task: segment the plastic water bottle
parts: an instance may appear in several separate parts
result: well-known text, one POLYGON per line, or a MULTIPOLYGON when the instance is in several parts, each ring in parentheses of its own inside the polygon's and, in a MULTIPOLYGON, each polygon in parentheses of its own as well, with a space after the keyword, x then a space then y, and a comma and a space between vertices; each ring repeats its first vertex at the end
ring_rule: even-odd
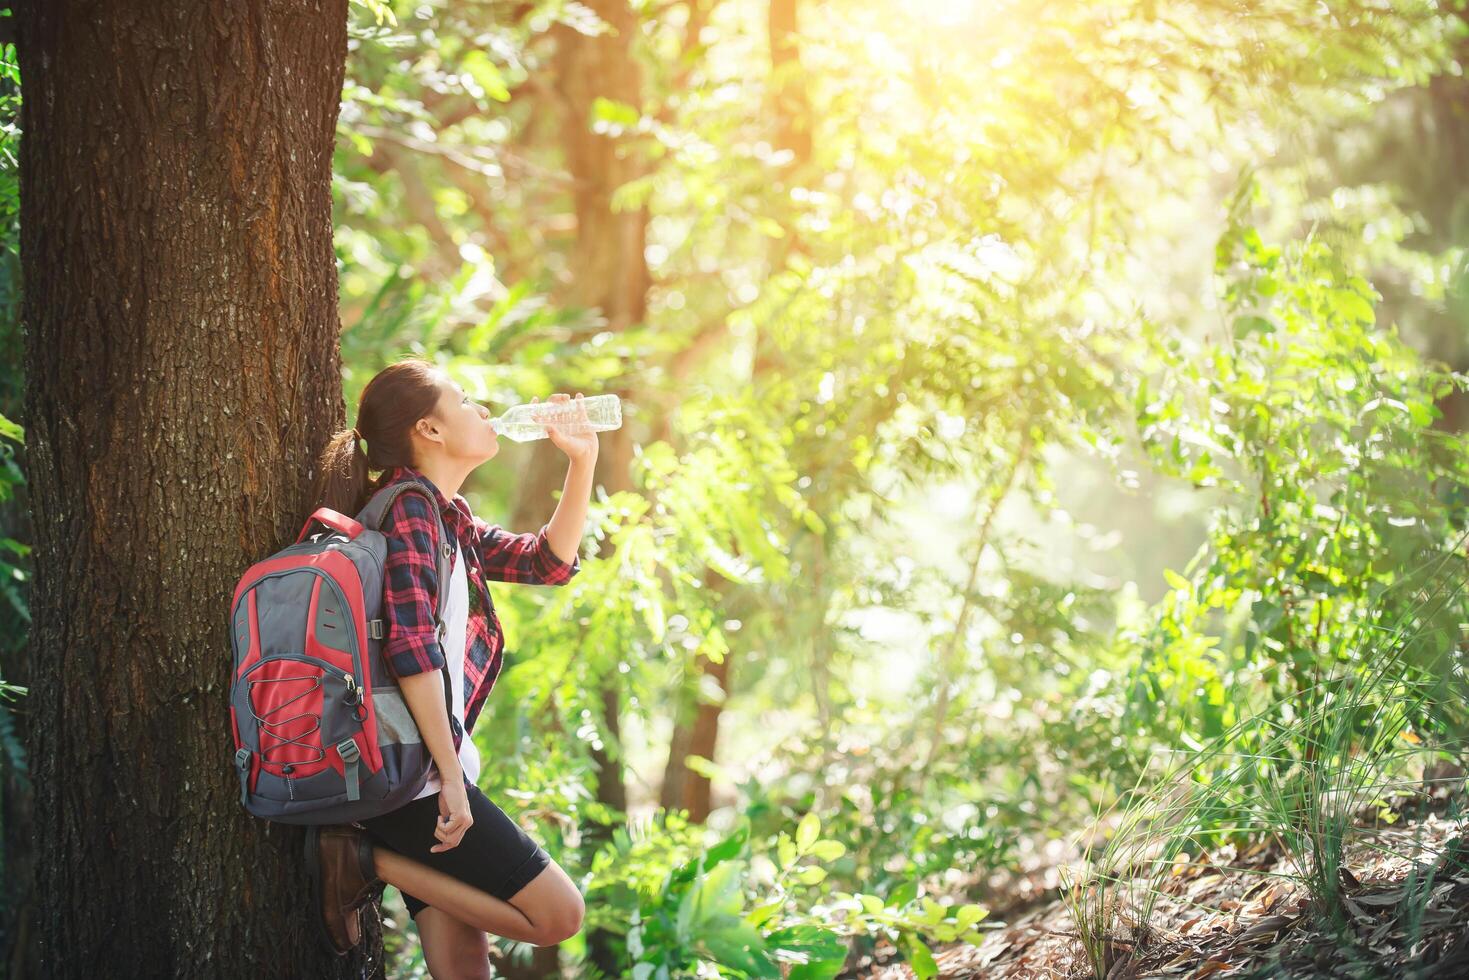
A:
POLYGON ((622 423, 620 399, 617 394, 604 394, 561 402, 544 402, 526 403, 512 407, 491 422, 498 435, 520 443, 548 437, 544 422, 554 423, 564 432, 571 434, 606 431, 620 428, 622 423), (585 416, 580 415, 584 408, 585 416))

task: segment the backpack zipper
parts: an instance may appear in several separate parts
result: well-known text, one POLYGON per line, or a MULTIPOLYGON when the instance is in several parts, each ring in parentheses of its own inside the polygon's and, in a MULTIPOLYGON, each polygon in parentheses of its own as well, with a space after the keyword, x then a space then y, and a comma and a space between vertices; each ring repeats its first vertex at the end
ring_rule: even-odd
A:
POLYGON ((341 676, 350 691, 357 691, 355 680, 352 674, 322 659, 306 654, 287 653, 289 654, 278 654, 262 658, 243 675, 242 679, 248 676, 265 663, 283 660, 303 661, 321 666, 326 672, 341 676))
MULTIPOLYGON (((274 572, 260 577, 251 582, 250 587, 241 592, 240 603, 246 602, 249 594, 261 583, 269 579, 302 573, 312 574, 321 577, 325 583, 339 600, 344 611, 344 619, 351 623, 351 617, 345 614, 351 607, 342 591, 325 572, 309 567, 300 567, 278 572, 274 572)), ((363 665, 355 630, 349 629, 347 633, 355 676, 348 675, 354 687, 358 689, 362 687, 360 677, 363 671, 363 665)), ((297 659, 310 659, 329 667, 334 671, 340 670, 316 658, 301 654, 297 659)), ((238 613, 239 603, 232 611, 232 617, 238 613)))

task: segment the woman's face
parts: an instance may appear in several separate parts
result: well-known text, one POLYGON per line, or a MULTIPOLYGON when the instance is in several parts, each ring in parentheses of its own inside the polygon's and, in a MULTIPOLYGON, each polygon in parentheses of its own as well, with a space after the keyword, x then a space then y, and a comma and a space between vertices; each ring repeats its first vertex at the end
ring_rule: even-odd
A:
POLYGON ((471 462, 476 465, 495 456, 499 448, 498 437, 490 423, 491 414, 488 408, 470 399, 464 389, 445 375, 440 381, 440 397, 431 420, 435 425, 442 440, 442 451, 457 461, 471 462))

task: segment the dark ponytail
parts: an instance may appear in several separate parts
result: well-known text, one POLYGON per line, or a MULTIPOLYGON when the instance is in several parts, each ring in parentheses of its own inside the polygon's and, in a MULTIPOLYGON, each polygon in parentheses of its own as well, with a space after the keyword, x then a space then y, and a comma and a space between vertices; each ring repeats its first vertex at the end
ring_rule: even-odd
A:
POLYGON ((370 471, 386 471, 395 466, 415 466, 411 434, 415 422, 433 413, 441 396, 440 381, 445 375, 439 367, 421 359, 409 358, 388 366, 372 378, 364 388, 359 399, 356 427, 337 431, 321 454, 314 498, 322 505, 354 518, 378 487, 369 477, 370 471))

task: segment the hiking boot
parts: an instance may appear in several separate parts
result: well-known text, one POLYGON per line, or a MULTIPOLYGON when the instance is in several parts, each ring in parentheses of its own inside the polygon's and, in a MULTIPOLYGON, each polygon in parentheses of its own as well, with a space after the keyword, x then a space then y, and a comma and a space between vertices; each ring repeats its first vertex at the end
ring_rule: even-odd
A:
POLYGON ((324 938, 334 953, 344 955, 361 942, 360 908, 370 899, 381 880, 374 873, 371 841, 362 830, 346 825, 312 826, 307 829, 306 848, 307 867, 312 886, 312 899, 324 938))

